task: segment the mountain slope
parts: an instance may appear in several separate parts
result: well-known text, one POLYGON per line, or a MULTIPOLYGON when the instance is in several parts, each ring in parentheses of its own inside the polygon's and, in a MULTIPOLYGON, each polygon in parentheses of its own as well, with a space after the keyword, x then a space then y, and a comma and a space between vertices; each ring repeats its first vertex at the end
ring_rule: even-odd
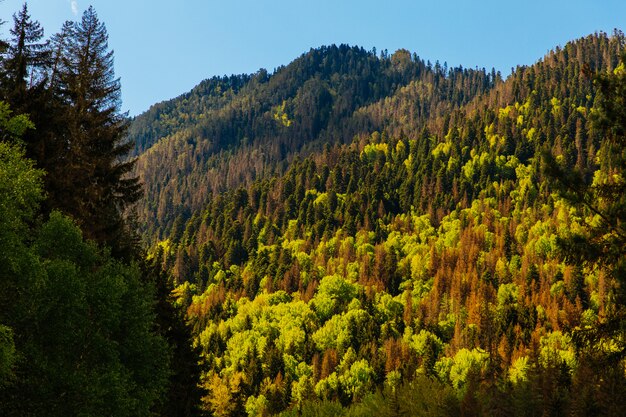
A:
POLYGON ((379 126, 365 113, 354 113, 358 109, 389 97, 404 86, 417 82, 429 89, 420 98, 420 121, 428 118, 431 112, 441 113, 463 104, 492 87, 497 77, 484 71, 464 70, 450 72, 438 65, 432 66, 402 50, 390 56, 378 57, 359 48, 342 45, 314 49, 270 75, 263 70, 252 76, 209 80, 186 96, 155 107, 134 121, 130 134, 139 151, 153 145, 140 155, 136 170, 146 185, 146 200, 139 210, 140 220, 149 237, 161 237, 164 230, 168 230, 177 216, 187 217, 206 202, 209 194, 223 191, 284 170, 296 154, 307 154, 327 144, 350 142, 354 136, 375 130, 379 126))
POLYGON ((174 99, 153 105, 149 110, 133 119, 129 131, 129 138, 135 145, 135 155, 139 155, 161 139, 170 135, 190 125, 198 123, 203 114, 223 107, 250 81, 251 76, 242 74, 228 77, 213 77, 202 82, 189 92, 174 99))
MULTIPOLYGON (((532 66, 519 68, 506 80, 486 89, 469 82, 463 90, 477 93, 462 103, 449 103, 455 84, 443 95, 430 83, 413 80, 389 97, 357 109, 351 120, 366 120, 380 130, 293 160, 285 173, 256 180, 247 185, 210 196, 204 208, 174 222, 167 239, 156 247, 164 254, 164 265, 178 282, 177 299, 186 308, 203 354, 207 409, 233 415, 249 410, 272 414, 292 408, 294 413, 318 400, 334 401, 337 406, 360 402, 372 389, 397 389, 405 394, 429 387, 427 376, 452 389, 447 416, 470 410, 490 416, 505 406, 508 414, 547 412, 559 395, 559 408, 576 414, 592 404, 609 413, 613 403, 596 399, 610 387, 626 393, 624 374, 596 373, 570 335, 575 328, 598 325, 615 306, 615 282, 602 270, 580 264, 567 264, 559 254, 558 238, 584 229, 587 214, 556 195, 540 168, 541 152, 550 151, 570 170, 578 169, 593 178, 602 134, 589 119, 597 94, 588 72, 612 72, 625 45, 623 34, 613 35, 597 34, 566 44, 532 66), (423 111, 424 97, 434 105, 423 111), (524 394, 537 399, 528 403, 524 394), (592 389, 581 381, 592 381, 592 389)), ((393 394, 378 396, 378 407, 393 406, 393 394)))

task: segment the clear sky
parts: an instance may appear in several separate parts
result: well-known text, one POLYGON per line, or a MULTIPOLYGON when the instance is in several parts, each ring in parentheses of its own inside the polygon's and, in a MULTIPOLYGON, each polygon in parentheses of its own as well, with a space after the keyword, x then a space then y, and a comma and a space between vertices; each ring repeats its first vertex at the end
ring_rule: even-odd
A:
MULTIPOLYGON (((556 46, 597 31, 613 32, 614 27, 626 31, 626 0, 516 0, 510 1, 482 0, 316 0, 66 0, 32 0, 27 3, 32 17, 43 24, 47 36, 58 31, 65 20, 78 19, 87 6, 93 5, 108 29, 110 47, 114 49, 116 74, 121 77, 123 108, 133 115, 146 111, 151 104, 174 97, 189 90, 203 79, 216 75, 256 72, 259 68, 273 69, 289 62, 311 48, 334 43, 345 43, 392 52, 399 48, 406 48, 424 58, 454 66, 495 68, 507 76, 515 65, 532 64, 556 46)), ((1 28, 5 38, 12 23, 12 14, 22 6, 24 0, 0 0, 0 18, 9 22, 1 28)))

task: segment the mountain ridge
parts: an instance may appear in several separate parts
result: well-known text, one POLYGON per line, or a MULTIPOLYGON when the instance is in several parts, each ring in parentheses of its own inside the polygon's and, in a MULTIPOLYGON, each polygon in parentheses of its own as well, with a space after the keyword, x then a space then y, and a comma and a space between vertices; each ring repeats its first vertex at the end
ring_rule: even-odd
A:
MULTIPOLYGON (((186 129, 178 130, 154 144, 153 149, 139 157, 137 171, 146 185, 148 201, 169 201, 168 206, 198 209, 206 199, 207 191, 215 193, 240 184, 250 184, 254 179, 276 172, 284 172, 286 165, 296 154, 322 148, 323 143, 347 143, 357 134, 376 130, 367 119, 352 116, 357 109, 387 96, 415 78, 431 79, 438 84, 440 78, 446 82, 445 69, 437 64, 432 69, 424 61, 402 49, 391 56, 379 58, 361 48, 340 45, 311 50, 285 67, 280 67, 271 77, 262 71, 245 83, 231 101, 223 101, 224 107, 208 109, 202 117, 190 117, 200 120, 186 129), (161 182, 156 178, 167 172, 167 182, 161 182), (193 167, 197 164, 202 175, 196 175, 193 167), (173 161, 174 155, 184 161, 173 161), (173 165, 178 165, 177 171, 171 170, 173 165), (191 190, 179 193, 180 188, 191 190)), ((461 70, 459 77, 482 76, 486 81, 483 88, 488 88, 490 76, 485 71, 461 70)), ((173 220, 157 214, 157 221, 166 228, 173 220)), ((144 220, 153 218, 144 207, 140 207, 140 219, 144 220)), ((434 101, 443 100, 435 95, 429 98, 434 101)), ((462 103, 465 97, 452 98, 462 103)), ((142 123, 141 119, 135 119, 135 124, 142 123)), ((165 213, 164 207, 156 212, 165 213)), ((131 128, 131 132, 141 130, 131 128)))
MULTIPOLYGON (((479 73, 460 69, 427 73, 432 79, 408 82, 391 96, 357 108, 351 116, 370 131, 355 134, 348 143, 337 140, 310 154, 298 153, 284 169, 207 195, 201 209, 177 215, 164 230, 161 241, 153 249, 178 286, 173 295, 186 312, 202 355, 206 409, 235 416, 257 406, 260 413, 295 415, 301 410, 334 409, 328 415, 350 415, 351 410, 395 410, 392 392, 407 396, 436 385, 452 407, 449 416, 470 409, 490 416, 498 407, 488 400, 497 394, 510 412, 549 409, 553 395, 563 395, 561 407, 575 413, 589 404, 582 381, 593 380, 596 388, 610 382, 624 387, 622 376, 593 373, 572 336, 577 328, 596 325, 615 308, 616 282, 598 266, 564 261, 559 240, 584 231, 590 214, 561 197, 542 166, 545 152, 554 155, 563 168, 591 181, 599 171, 603 134, 590 117, 599 102, 591 74, 613 74, 626 41, 621 31, 610 36, 600 33, 573 41, 531 66, 518 68, 511 76, 486 90, 479 73), (522 400, 530 391, 539 399, 531 405, 522 400), (485 89, 483 94, 461 94, 485 89)), ((267 117, 280 125, 294 119, 288 112, 267 117)), ((438 409, 428 398, 417 402, 438 409)))

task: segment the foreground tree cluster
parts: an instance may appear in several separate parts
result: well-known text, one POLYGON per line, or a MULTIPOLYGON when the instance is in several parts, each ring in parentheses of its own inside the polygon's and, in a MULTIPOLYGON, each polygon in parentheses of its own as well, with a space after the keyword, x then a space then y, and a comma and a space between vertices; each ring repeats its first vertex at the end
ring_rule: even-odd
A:
POLYGON ((127 119, 120 111, 120 84, 113 71, 113 52, 108 49, 106 29, 90 6, 78 22, 66 22, 59 33, 44 42, 44 33, 39 23, 31 19, 26 4, 13 18, 9 40, 1 42, 0 63, 0 414, 6 416, 104 416, 196 415, 200 394, 197 388, 196 357, 191 347, 188 330, 169 300, 170 286, 167 275, 153 263, 144 260, 128 218, 128 209, 141 197, 141 187, 136 177, 128 175, 134 163, 127 155, 132 146, 126 140, 127 119))
POLYGON ((119 250, 127 244, 128 232, 125 228, 123 216, 125 209, 140 198, 140 188, 137 178, 126 176, 133 164, 125 157, 132 146, 125 141, 126 119, 120 112, 120 84, 113 71, 113 52, 108 50, 107 31, 92 8, 88 9, 79 22, 67 22, 58 34, 43 44, 44 33, 38 22, 31 20, 25 4, 21 11, 14 16, 10 39, 2 57, 2 76, 0 81, 4 99, 16 114, 27 114, 35 128, 25 132, 23 138, 28 156, 38 162, 38 167, 46 171, 44 182, 47 195, 46 208, 60 210, 71 215, 81 228, 87 238, 119 250))

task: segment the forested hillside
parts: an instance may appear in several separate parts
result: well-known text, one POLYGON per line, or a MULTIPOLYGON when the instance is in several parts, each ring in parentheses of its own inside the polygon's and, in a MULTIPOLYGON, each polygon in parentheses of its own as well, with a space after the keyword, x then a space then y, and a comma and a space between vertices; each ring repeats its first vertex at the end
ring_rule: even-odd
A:
MULTIPOLYGON (((623 257, 620 216, 621 152, 609 152, 608 137, 624 138, 618 107, 609 105, 624 92, 608 86, 625 76, 619 60, 626 40, 620 31, 611 36, 601 33, 579 39, 551 52, 535 65, 517 68, 505 81, 485 72, 431 67, 401 51, 389 57, 362 56, 396 74, 403 69, 412 75, 382 96, 369 96, 342 113, 330 112, 322 130, 308 130, 294 99, 280 95, 271 112, 256 112, 280 142, 295 154, 317 139, 325 146, 297 154, 284 173, 262 172, 227 182, 234 162, 245 165, 244 146, 221 151, 212 170, 202 169, 200 143, 219 143, 211 134, 179 138, 187 153, 178 153, 174 147, 176 133, 158 143, 139 160, 147 187, 157 187, 145 173, 152 159, 177 158, 179 164, 165 180, 177 177, 181 195, 157 200, 149 191, 146 202, 157 222, 149 231, 167 231, 152 253, 177 282, 176 302, 186 310, 202 355, 204 408, 215 415, 454 415, 622 415, 626 393, 623 330, 623 299, 618 267, 623 257), (163 207, 173 207, 180 217, 170 226, 164 227, 163 207), (202 196, 190 203, 182 197, 196 188, 202 196), (581 244, 591 253, 581 254, 581 244)), ((252 141, 251 152, 268 150, 252 141)), ((228 136, 235 143, 250 133, 228 136)), ((314 56, 335 48, 310 52, 314 56)), ((262 81, 253 77, 247 87, 262 81)))
POLYGON ((139 151, 149 148, 139 157, 136 172, 146 185, 146 199, 139 204, 139 219, 149 241, 156 237, 164 237, 178 216, 183 222, 193 212, 202 208, 209 196, 243 185, 249 186, 257 179, 283 173, 295 155, 321 151, 324 145, 350 143, 355 135, 374 131, 386 125, 374 111, 357 111, 397 94, 418 104, 409 121, 413 124, 421 124, 430 117, 441 115, 466 103, 479 94, 488 91, 499 79, 499 75, 481 70, 448 69, 437 62, 434 66, 403 49, 390 56, 383 52, 380 57, 361 48, 335 45, 311 50, 287 66, 278 68, 272 75, 263 70, 251 76, 234 76, 207 80, 190 92, 176 99, 153 106, 148 112, 136 118, 131 125, 130 139, 139 151))
POLYGON ((8 39, 0 39, 0 415, 5 416, 460 416, 626 416, 626 38, 622 32, 593 34, 556 48, 533 65, 517 67, 506 79, 492 71, 433 64, 404 49, 388 54, 340 44, 313 49, 276 71, 207 79, 187 94, 156 105, 131 121, 120 110, 121 81, 116 77, 106 29, 92 7, 48 38, 25 4, 11 19, 8 39))

